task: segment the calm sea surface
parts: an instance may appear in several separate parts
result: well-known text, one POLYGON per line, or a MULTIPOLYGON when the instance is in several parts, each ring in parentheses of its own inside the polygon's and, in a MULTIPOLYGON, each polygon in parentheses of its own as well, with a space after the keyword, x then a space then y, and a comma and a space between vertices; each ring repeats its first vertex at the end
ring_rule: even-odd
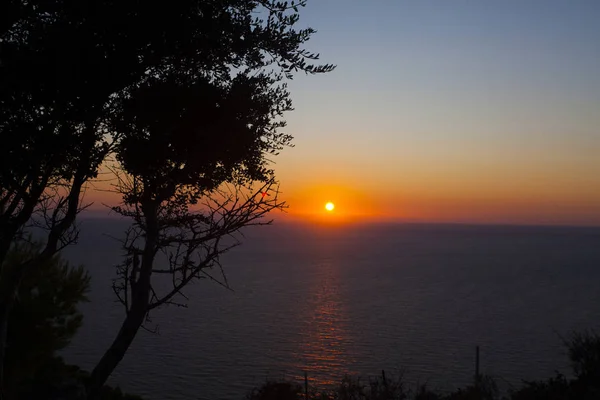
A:
MULTIPOLYGON (((384 368, 389 375, 403 372, 410 382, 427 382, 431 387, 445 389, 468 383, 473 375, 475 346, 481 347, 481 369, 507 385, 519 383, 519 378, 534 379, 552 376, 555 370, 569 372, 561 337, 579 329, 600 329, 600 229, 429 225, 359 226, 331 229, 303 228, 277 225, 248 232, 244 244, 222 258, 232 292, 208 281, 198 282, 187 289, 189 308, 166 307, 152 314, 151 329, 158 325, 159 335, 141 331, 109 382, 148 399, 243 399, 246 391, 270 378, 301 377, 306 370, 312 383, 323 387, 347 374, 377 375, 384 368)), ((120 259, 119 245, 104 234, 119 235, 124 224, 109 220, 84 220, 80 244, 68 251, 68 260, 85 264, 93 276, 91 302, 82 306, 85 316, 84 325, 65 354, 66 360, 91 369, 114 338, 124 314, 111 289, 114 266, 120 259)))

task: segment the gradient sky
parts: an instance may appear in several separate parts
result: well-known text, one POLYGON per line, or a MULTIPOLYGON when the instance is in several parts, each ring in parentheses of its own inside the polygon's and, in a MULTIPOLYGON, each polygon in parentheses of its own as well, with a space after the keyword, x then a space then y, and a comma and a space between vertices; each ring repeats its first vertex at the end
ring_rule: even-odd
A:
POLYGON ((292 215, 323 214, 322 206, 328 199, 337 204, 336 212, 388 219, 469 222, 600 224, 600 1, 503 0, 497 1, 311 0, 303 13, 301 22, 318 30, 309 48, 321 53, 323 60, 339 65, 332 74, 297 78, 291 86, 296 111, 289 115, 289 132, 295 136, 295 148, 286 150, 278 159, 276 168, 292 215))
POLYGON ((600 1, 508 0, 310 0, 299 23, 319 30, 307 47, 322 54, 322 60, 339 65, 333 73, 319 76, 298 76, 290 85, 296 110, 288 115, 288 132, 295 136, 295 148, 285 149, 276 160, 276 170, 290 207, 288 218, 320 221, 355 218, 377 220, 600 225, 600 1), (325 216, 324 205, 327 200, 336 203, 336 212, 325 216))

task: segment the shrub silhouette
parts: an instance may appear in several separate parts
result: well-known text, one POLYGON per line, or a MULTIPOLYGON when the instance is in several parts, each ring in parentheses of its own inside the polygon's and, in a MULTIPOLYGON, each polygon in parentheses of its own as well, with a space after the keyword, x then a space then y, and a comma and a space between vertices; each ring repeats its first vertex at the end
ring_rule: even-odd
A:
MULTIPOLYGON (((22 386, 30 385, 46 366, 55 362, 56 352, 66 347, 81 325, 83 317, 77 308, 78 303, 87 300, 86 294, 89 288, 90 277, 82 266, 74 267, 56 255, 46 261, 41 268, 33 270, 21 281, 16 302, 10 313, 5 366, 6 382, 5 395, 9 397, 19 391, 22 386)), ((24 260, 35 257, 42 247, 37 244, 24 241, 14 246, 8 254, 4 268, 10 269, 21 264, 24 260)))
POLYGON ((600 384, 600 337, 592 331, 586 332, 577 332, 573 333, 566 343, 569 357, 573 371, 577 379, 588 384, 596 385, 600 384))

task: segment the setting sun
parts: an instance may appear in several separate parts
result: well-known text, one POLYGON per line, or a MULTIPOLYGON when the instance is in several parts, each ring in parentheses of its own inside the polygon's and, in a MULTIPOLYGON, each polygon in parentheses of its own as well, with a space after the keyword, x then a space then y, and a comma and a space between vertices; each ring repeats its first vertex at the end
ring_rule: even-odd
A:
POLYGON ((328 202, 327 204, 326 202, 325 209, 328 211, 332 211, 335 207, 335 206, 332 202, 328 202))

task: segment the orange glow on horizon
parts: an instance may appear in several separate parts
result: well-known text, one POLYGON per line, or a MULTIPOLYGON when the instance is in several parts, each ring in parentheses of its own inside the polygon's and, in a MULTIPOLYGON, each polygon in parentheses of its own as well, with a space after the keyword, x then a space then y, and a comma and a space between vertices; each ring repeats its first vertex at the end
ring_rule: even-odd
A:
POLYGON ((334 184, 315 184, 302 187, 299 185, 290 189, 283 187, 283 198, 289 206, 287 219, 292 219, 319 224, 340 224, 372 217, 376 215, 376 206, 373 200, 363 192, 348 185, 334 184))
MULTIPOLYGON (((436 185, 423 179, 420 183, 414 181, 414 176, 407 176, 403 185, 385 185, 375 180, 362 182, 349 176, 330 177, 328 183, 311 182, 310 176, 303 179, 297 176, 282 177, 281 198, 289 206, 284 213, 274 213, 270 216, 277 220, 312 224, 320 226, 335 226, 353 223, 401 222, 456 223, 539 225, 575 225, 600 226, 600 195, 591 186, 588 193, 571 190, 558 190, 557 185, 522 188, 514 182, 511 188, 507 184, 487 187, 481 185, 478 191, 472 185, 460 185, 456 182, 440 182, 436 185), (328 210, 327 203, 333 203, 333 210, 328 210)), ((105 175, 89 183, 83 203, 93 203, 90 210, 104 214, 108 213, 108 207, 120 204, 121 196, 114 192, 113 183, 105 175)))
POLYGON ((546 196, 520 196, 521 193, 497 193, 492 194, 468 192, 462 193, 411 191, 409 187, 400 189, 392 188, 382 189, 371 187, 357 189, 349 185, 304 185, 297 184, 290 188, 284 188, 283 198, 289 206, 283 219, 325 226, 353 223, 403 222, 499 224, 538 225, 577 225, 600 226, 600 202, 586 202, 581 199, 572 199, 566 194, 561 198, 546 196), (329 211, 322 205, 335 199, 335 211, 329 211))

